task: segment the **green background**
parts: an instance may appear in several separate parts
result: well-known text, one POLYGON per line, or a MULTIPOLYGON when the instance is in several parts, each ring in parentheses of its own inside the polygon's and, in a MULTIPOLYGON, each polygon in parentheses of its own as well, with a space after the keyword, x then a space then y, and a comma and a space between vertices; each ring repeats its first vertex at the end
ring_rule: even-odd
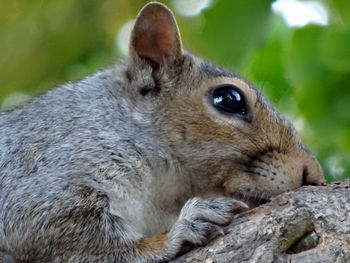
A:
MULTIPOLYGON (((271 0, 218 0, 196 17, 185 17, 175 13, 181 31, 184 47, 195 53, 230 69, 235 69, 258 86, 280 111, 296 124, 304 141, 311 149, 320 161, 325 171, 328 181, 342 179, 350 175, 350 0, 321 1, 327 9, 329 17, 329 26, 308 25, 300 28, 288 27, 281 17, 271 11, 271 0)), ((120 28, 128 21, 133 19, 143 5, 149 1, 133 0, 30 0, 0 0, 0 107, 5 108, 38 94, 63 82, 76 80, 114 62, 123 56, 116 46, 116 37, 120 28)), ((173 1, 161 1, 173 9, 173 1)))

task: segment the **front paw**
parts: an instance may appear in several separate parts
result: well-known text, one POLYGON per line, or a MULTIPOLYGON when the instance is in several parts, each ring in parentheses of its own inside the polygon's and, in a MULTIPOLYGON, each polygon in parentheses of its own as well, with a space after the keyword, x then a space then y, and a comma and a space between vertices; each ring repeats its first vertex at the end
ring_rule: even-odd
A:
POLYGON ((248 208, 248 206, 244 203, 231 198, 223 198, 225 197, 212 200, 203 200, 199 198, 193 198, 186 202, 181 211, 179 218, 172 228, 169 234, 169 245, 178 252, 183 251, 184 244, 189 243, 195 245, 204 245, 217 236, 224 234, 223 227, 230 223, 234 214, 248 208))

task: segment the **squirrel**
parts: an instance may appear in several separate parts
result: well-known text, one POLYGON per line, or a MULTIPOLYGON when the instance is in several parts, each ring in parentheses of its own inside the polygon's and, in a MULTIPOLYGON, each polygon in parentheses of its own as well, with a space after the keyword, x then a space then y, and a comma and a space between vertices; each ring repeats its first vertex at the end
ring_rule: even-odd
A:
POLYGON ((259 204, 280 193, 307 185, 324 185, 322 168, 310 151, 302 142, 295 129, 253 85, 238 74, 219 67, 182 49, 178 27, 172 12, 163 4, 152 2, 144 7, 138 15, 130 37, 129 57, 119 63, 74 83, 69 83, 51 90, 23 105, 0 114, 0 262, 160 262, 172 259, 194 246, 204 245, 222 233, 236 213, 259 204))

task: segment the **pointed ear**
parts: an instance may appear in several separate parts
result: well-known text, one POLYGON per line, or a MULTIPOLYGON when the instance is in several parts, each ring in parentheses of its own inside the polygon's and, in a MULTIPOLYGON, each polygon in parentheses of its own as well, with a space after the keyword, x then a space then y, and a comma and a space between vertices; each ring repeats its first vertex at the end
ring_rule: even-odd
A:
POLYGON ((175 19, 171 11, 165 5, 155 2, 151 2, 142 9, 138 15, 133 29, 131 34, 130 45, 130 53, 131 59, 135 62, 140 58, 145 59, 149 62, 153 68, 157 68, 163 64, 170 64, 175 62, 182 56, 181 39, 175 19))

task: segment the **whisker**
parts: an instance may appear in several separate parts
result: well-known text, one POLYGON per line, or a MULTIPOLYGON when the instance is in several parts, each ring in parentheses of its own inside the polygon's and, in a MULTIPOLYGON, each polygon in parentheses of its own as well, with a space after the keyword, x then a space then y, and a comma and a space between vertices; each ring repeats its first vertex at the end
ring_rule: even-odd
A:
POLYGON ((249 139, 249 140, 261 154, 265 153, 266 151, 263 146, 259 144, 256 140, 247 133, 238 128, 236 129, 243 134, 243 135, 249 139))
POLYGON ((282 129, 281 134, 280 132, 280 137, 278 151, 281 152, 282 146, 282 141, 285 135, 285 129, 282 129))

